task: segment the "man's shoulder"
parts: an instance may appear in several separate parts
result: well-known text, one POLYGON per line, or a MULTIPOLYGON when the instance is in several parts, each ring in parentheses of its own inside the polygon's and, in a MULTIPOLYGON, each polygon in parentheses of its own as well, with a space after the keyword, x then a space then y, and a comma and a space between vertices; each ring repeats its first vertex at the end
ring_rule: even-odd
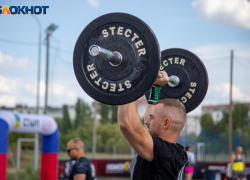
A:
POLYGON ((170 148, 173 148, 178 149, 182 151, 184 151, 184 147, 178 143, 172 143, 162 139, 163 138, 158 137, 154 137, 152 136, 154 144, 158 144, 161 145, 159 144, 165 145, 170 148))
POLYGON ((86 173, 89 169, 90 167, 88 159, 84 157, 82 157, 78 159, 74 165, 74 172, 75 176, 77 174, 86 174, 86 173))
POLYGON ((157 151, 161 154, 161 153, 166 154, 167 154, 167 157, 176 158, 180 158, 184 161, 188 160, 187 159, 187 155, 186 151, 185 151, 183 146, 177 143, 172 143, 164 140, 158 137, 153 137, 154 145, 154 154, 156 150, 157 151))
POLYGON ((80 158, 79 157, 78 161, 89 161, 87 157, 84 156, 80 158))
POLYGON ((78 168, 79 166, 82 167, 80 166, 85 166, 89 164, 89 160, 85 157, 82 157, 77 160, 76 161, 74 165, 74 167, 78 168))

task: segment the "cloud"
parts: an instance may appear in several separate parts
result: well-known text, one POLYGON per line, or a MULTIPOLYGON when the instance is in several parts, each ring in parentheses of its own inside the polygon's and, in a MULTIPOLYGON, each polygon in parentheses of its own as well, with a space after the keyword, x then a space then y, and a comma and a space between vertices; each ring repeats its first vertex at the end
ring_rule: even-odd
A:
POLYGON ((191 49, 191 52, 195 53, 199 58, 203 61, 208 73, 209 79, 209 84, 208 91, 205 98, 202 103, 199 107, 203 105, 209 105, 228 104, 230 99, 229 98, 229 93, 230 87, 229 89, 230 75, 230 52, 232 48, 234 50, 233 79, 233 102, 250 102, 250 97, 249 93, 250 89, 250 84, 246 83, 245 79, 250 79, 250 74, 249 70, 250 64, 249 60, 245 59, 250 56, 249 55, 250 48, 249 45, 227 44, 215 44, 217 45, 210 44, 212 45, 202 46, 191 49))
MULTIPOLYGON (((0 75, 0 106, 14 107, 17 104, 24 104, 30 106, 36 106, 37 86, 36 82, 28 79, 19 77, 20 78, 12 78, 0 75)), ((78 96, 86 101, 91 103, 93 100, 80 88, 78 84, 73 84, 69 82, 61 82, 59 83, 50 83, 48 88, 48 105, 51 106, 59 106, 59 107, 63 104, 70 104, 72 105, 76 103, 78 96)), ((44 107, 45 87, 45 83, 42 79, 40 82, 40 92, 39 97, 40 103, 39 103, 41 107, 44 107)))
POLYGON ((55 83, 51 83, 49 89, 49 103, 53 103, 61 106, 61 104, 75 104, 77 100, 77 98, 81 98, 85 101, 89 103, 90 103, 94 100, 88 96, 81 88, 77 83, 68 82, 66 81, 67 82, 55 83))
POLYGON ((221 58, 228 59, 226 60, 230 59, 230 56, 231 50, 233 50, 235 60, 239 59, 250 58, 249 54, 250 50, 250 46, 249 45, 241 44, 242 45, 236 44, 232 44, 228 43, 230 44, 214 44, 196 47, 191 49, 191 51, 197 55, 198 55, 199 58, 208 62, 209 61, 215 61, 215 60, 219 61, 223 60, 221 58))
POLYGON ((13 57, 9 55, 4 55, 0 50, 0 65, 1 67, 12 68, 24 69, 28 66, 29 60, 25 58, 19 58, 13 57))
POLYGON ((18 82, 19 81, 11 79, 5 78, 6 77, 0 75, 0 93, 11 93, 15 92, 16 87, 17 89, 18 82))
MULTIPOLYGON (((30 106, 34 106, 36 104, 37 86, 36 82, 31 82, 30 80, 23 78, 11 78, 3 76, 0 75, 0 105, 7 106, 15 106, 17 103, 22 104, 26 104, 30 106)), ((66 98, 66 101, 74 97, 75 97, 76 100, 74 89, 73 92, 71 89, 67 89, 63 86, 59 84, 50 83, 49 88, 49 97, 47 98, 53 97, 53 100, 60 103, 62 99, 66 98)), ((45 86, 45 82, 41 80, 40 85, 40 106, 44 106, 45 86)))
POLYGON ((23 101, 20 101, 22 98, 24 103, 21 104, 28 104, 32 103, 33 99, 35 99, 34 94, 35 96, 34 89, 37 87, 32 83, 26 79, 22 78, 11 78, 3 76, 0 75, 0 105, 7 106, 14 106, 18 103, 23 101))
POLYGON ((16 96, 14 95, 0 95, 0 105, 7 107, 11 107, 15 106, 16 102, 16 96))
POLYGON ((191 5, 195 8, 195 9, 198 14, 212 21, 213 21, 234 26, 242 27, 245 28, 250 29, 250 2, 246 0, 194 0, 191 5))
POLYGON ((51 86, 51 93, 56 96, 66 95, 65 94, 67 93, 65 89, 65 86, 62 85, 57 83, 55 83, 49 86, 51 86))
MULTIPOLYGON (((218 97, 219 96, 223 98, 229 99, 230 88, 230 84, 228 83, 221 83, 223 84, 218 84, 213 87, 211 91, 213 91, 210 93, 216 93, 218 97)), ((233 93, 232 91, 233 100, 238 101, 244 101, 248 99, 249 101, 250 99, 250 97, 247 96, 242 92, 240 87, 233 85, 233 93)))
POLYGON ((99 6, 99 1, 97 0, 87 0, 90 5, 95 8, 98 8, 99 6))

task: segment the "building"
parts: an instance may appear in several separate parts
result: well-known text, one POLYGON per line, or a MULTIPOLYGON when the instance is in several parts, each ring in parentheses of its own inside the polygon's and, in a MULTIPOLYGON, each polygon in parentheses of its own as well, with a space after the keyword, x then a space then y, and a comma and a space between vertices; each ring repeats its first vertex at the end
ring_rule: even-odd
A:
POLYGON ((186 123, 182 133, 189 134, 195 134, 197 136, 199 135, 202 129, 200 123, 200 116, 196 115, 191 115, 187 114, 186 119, 186 123))
MULTIPOLYGON (((213 120, 217 123, 218 122, 222 119, 223 115, 223 113, 224 111, 229 112, 230 106, 231 105, 228 104, 224 105, 212 105, 202 106, 202 114, 208 113, 212 115, 213 120)), ((242 103, 244 104, 248 107, 249 111, 248 113, 250 117, 250 103, 242 103)), ((234 104, 236 104, 235 102, 234 104)))

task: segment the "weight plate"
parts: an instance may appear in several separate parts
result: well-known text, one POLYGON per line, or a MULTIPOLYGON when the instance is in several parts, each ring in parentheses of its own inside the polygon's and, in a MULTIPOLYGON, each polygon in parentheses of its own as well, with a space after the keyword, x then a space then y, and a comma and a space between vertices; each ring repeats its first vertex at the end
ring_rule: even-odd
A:
POLYGON ((73 60, 74 72, 79 83, 85 92, 94 99, 102 103, 113 105, 125 104, 133 101, 141 97, 150 87, 157 76, 160 65, 160 52, 158 42, 153 32, 147 24, 138 18, 129 14, 121 13, 111 13, 99 17, 87 25, 80 35, 75 46, 73 60), (116 51, 122 55, 122 62, 119 66, 114 66, 107 61, 101 59, 90 55, 89 51, 90 45, 97 45, 108 50, 113 52, 116 51))
MULTIPOLYGON (((168 84, 164 85, 161 89, 160 95, 160 99, 171 98, 179 99, 185 106, 187 113, 191 111, 197 107, 203 100, 207 92, 209 82, 208 77, 207 71, 202 61, 196 55, 189 51, 183 49, 175 48, 171 48, 173 49, 168 49, 161 52, 161 57, 162 55, 160 69, 166 71, 169 77, 173 75, 177 76, 180 80, 180 84, 176 87, 172 87, 168 84)), ((146 94, 147 100, 149 96, 149 90, 146 94)))

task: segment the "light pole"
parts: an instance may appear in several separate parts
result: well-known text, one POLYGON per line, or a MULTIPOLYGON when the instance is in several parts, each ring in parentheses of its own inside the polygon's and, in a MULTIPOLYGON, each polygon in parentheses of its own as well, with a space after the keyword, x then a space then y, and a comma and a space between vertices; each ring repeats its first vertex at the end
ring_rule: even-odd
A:
POLYGON ((229 144, 228 142, 229 148, 229 154, 230 156, 228 157, 231 157, 232 151, 232 124, 233 124, 232 120, 233 104, 233 98, 232 100, 233 92, 233 50, 231 50, 231 54, 230 67, 230 99, 229 114, 229 144))
POLYGON ((46 55, 46 78, 45 93, 45 103, 44 114, 47 114, 47 108, 48 92, 48 85, 49 69, 49 38, 53 31, 54 32, 58 27, 58 26, 52 23, 45 31, 46 35, 47 48, 45 49, 47 50, 46 55))
MULTIPOLYGON (((39 30, 38 47, 38 65, 37 82, 37 93, 36 110, 36 114, 39 114, 39 104, 40 88, 40 72, 41 56, 41 41, 42 35, 41 33, 42 29, 40 21, 35 15, 30 16, 33 17, 37 23, 38 25, 39 30)), ((38 168, 38 164, 39 146, 38 133, 35 133, 35 146, 34 150, 35 152, 34 157, 35 155, 34 160, 34 168, 36 172, 38 168)))
POLYGON ((39 114, 39 103, 40 87, 40 72, 41 56, 41 41, 42 35, 41 33, 42 29, 40 21, 37 17, 33 15, 34 16, 30 16, 33 17, 35 19, 38 25, 39 31, 38 52, 38 67, 37 82, 37 94, 36 109, 36 114, 39 114))

